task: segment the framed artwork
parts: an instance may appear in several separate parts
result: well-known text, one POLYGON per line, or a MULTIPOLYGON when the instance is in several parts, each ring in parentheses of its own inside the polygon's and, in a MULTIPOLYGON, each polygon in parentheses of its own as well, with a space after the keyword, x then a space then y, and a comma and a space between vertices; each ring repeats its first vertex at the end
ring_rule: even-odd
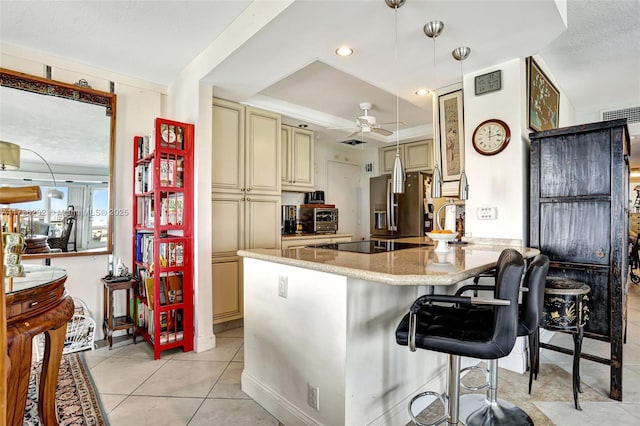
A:
POLYGON ((440 146, 442 171, 443 181, 452 181, 459 180, 464 164, 464 134, 463 111, 463 93, 461 89, 438 97, 439 105, 438 111, 440 124, 439 128, 440 134, 440 146))
POLYGON ((535 131, 540 131, 558 128, 559 110, 559 101, 560 95, 558 90, 542 71, 532 57, 526 57, 526 64, 527 88, 527 124, 529 128, 535 131))

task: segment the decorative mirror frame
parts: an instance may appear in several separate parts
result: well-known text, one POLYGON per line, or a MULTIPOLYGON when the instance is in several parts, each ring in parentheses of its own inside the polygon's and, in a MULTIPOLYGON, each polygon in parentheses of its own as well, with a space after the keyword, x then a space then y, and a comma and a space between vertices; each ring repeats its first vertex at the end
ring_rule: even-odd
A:
MULTIPOLYGON (((117 94, 97 90, 84 86, 80 86, 35 76, 3 68, 0 68, 0 86, 22 90, 47 96, 52 96, 106 107, 106 115, 110 117, 109 177, 108 181, 109 199, 109 211, 113 210, 114 202, 113 177, 116 125, 116 110, 117 94)), ((113 249, 113 240, 112 235, 114 227, 113 215, 109 213, 107 223, 107 246, 103 249, 74 252, 27 254, 22 254, 23 258, 30 259, 60 257, 91 256, 105 254, 111 254, 113 249)))

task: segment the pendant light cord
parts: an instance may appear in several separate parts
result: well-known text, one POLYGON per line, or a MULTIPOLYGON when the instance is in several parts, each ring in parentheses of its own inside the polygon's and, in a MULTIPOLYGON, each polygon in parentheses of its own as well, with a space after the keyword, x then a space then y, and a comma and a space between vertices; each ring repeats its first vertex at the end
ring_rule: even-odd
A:
MULTIPOLYGON (((394 9, 394 14, 395 36, 395 43, 394 50, 396 69, 396 75, 400 75, 399 71, 398 54, 398 35, 397 12, 398 8, 397 5, 394 9)), ((398 89, 396 89, 396 154, 399 155, 399 96, 398 89)))

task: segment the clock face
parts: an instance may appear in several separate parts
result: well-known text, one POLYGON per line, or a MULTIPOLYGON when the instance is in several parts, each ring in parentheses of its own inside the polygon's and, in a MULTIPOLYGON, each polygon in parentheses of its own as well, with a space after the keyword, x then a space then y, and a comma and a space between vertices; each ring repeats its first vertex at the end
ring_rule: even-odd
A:
POLYGON ((500 120, 496 119, 490 119, 478 125, 473 134, 473 145, 477 152, 484 155, 494 155, 505 149, 510 140, 510 130, 507 124, 500 120))

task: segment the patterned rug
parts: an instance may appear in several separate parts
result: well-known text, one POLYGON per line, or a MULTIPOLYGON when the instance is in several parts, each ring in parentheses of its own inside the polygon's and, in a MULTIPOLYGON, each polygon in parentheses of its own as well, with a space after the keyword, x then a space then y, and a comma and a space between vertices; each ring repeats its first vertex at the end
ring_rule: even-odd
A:
MULTIPOLYGON (((107 418, 95 389, 82 353, 73 353, 71 354, 63 355, 60 369, 56 395, 57 412, 60 426, 79 425, 108 426, 107 418)), ((38 385, 42 366, 41 361, 33 364, 29 385, 26 408, 23 426, 42 425, 38 413, 38 385)))

